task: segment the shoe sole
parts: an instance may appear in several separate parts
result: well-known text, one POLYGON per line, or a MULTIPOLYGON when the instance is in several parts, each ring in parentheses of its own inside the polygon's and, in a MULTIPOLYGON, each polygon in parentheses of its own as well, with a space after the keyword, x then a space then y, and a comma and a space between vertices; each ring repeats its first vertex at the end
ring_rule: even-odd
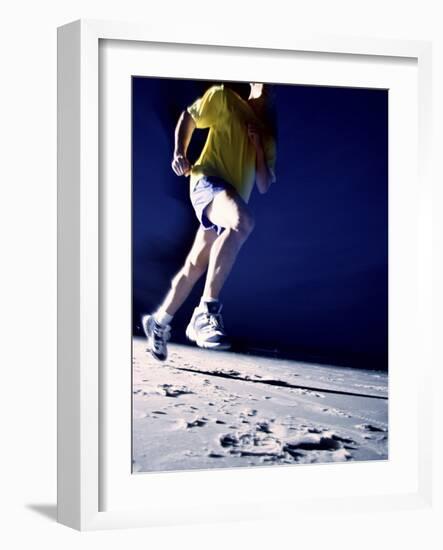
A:
POLYGON ((225 343, 227 344, 211 343, 199 341, 195 334, 195 332, 191 326, 192 325, 188 325, 185 332, 186 336, 188 340, 194 343, 199 347, 203 349, 207 349, 217 351, 225 351, 231 349, 231 344, 225 343))
POLYGON ((146 328, 148 322, 151 317, 150 315, 145 315, 147 316, 143 316, 141 321, 142 325, 143 331, 147 339, 148 350, 153 358, 157 360, 162 362, 166 361, 168 355, 164 356, 160 356, 156 355, 150 345, 151 341, 148 332, 146 328))

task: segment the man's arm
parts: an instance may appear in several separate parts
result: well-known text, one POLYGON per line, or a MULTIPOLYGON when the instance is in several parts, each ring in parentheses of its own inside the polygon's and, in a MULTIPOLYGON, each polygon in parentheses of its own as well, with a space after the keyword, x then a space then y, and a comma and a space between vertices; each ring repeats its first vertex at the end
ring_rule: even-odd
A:
POLYGON ((268 167, 264 153, 263 148, 259 148, 261 149, 256 150, 256 182, 258 190, 262 194, 266 193, 269 189, 272 183, 272 177, 268 167))
POLYGON ((260 133, 255 125, 249 123, 248 128, 248 134, 254 146, 256 153, 256 184, 259 191, 262 194, 266 193, 269 189, 273 181, 273 177, 268 167, 262 144, 260 133))
POLYGON ((186 156, 186 154, 191 138, 196 125, 191 115, 187 111, 183 111, 178 121, 175 131, 175 144, 173 160, 171 164, 174 172, 179 176, 185 175, 186 176, 190 174, 191 166, 186 156))

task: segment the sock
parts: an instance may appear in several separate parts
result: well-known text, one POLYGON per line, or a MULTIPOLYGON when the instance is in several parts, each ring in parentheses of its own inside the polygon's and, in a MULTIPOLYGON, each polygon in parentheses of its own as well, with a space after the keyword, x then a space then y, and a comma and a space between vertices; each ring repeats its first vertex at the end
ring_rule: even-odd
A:
POLYGON ((164 326, 170 324, 173 318, 173 316, 169 314, 164 310, 160 308, 157 312, 154 313, 154 319, 157 324, 164 326))

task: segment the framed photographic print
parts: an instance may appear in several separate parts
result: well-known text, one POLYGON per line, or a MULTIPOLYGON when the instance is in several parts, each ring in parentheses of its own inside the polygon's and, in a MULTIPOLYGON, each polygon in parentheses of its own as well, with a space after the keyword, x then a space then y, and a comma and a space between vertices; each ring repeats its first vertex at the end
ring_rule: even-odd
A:
POLYGON ((180 35, 169 36, 139 25, 82 20, 59 28, 59 310, 58 461, 59 521, 79 529, 90 529, 283 515, 295 509, 318 510, 325 506, 371 508, 427 505, 430 495, 429 401, 423 388, 432 362, 423 360, 421 373, 414 371, 414 362, 430 353, 425 318, 431 302, 426 287, 429 265, 428 182, 430 46, 426 43, 319 37, 275 38, 264 44, 235 39, 190 44, 180 35))
POLYGON ((140 472, 388 459, 388 90, 360 88, 202 81, 138 76, 132 76, 132 155, 133 421, 133 473, 140 472), (248 120, 261 121, 264 127, 256 153, 253 140, 248 134, 248 120), (260 189, 260 166, 255 167, 255 183, 249 172, 261 154, 264 158, 264 186, 260 189))

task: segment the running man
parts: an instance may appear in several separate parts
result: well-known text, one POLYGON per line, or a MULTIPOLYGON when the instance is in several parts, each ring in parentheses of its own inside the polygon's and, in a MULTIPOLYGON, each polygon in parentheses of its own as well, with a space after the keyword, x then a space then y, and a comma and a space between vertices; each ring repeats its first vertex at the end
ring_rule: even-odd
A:
POLYGON ((190 176, 190 199, 200 224, 190 251, 182 267, 172 280, 170 288, 164 300, 155 313, 142 318, 143 329, 148 340, 148 349, 156 359, 163 361, 167 358, 167 342, 170 336, 170 323, 174 315, 184 302, 199 279, 206 273, 204 291, 199 305, 195 309, 186 331, 186 337, 200 347, 216 350, 228 350, 231 344, 225 331, 221 314, 222 306, 219 300, 220 293, 241 248, 254 228, 254 219, 247 204, 255 183, 260 193, 266 193, 275 179, 276 143, 267 115, 269 111, 269 91, 267 85, 259 83, 250 83, 250 93, 247 101, 226 85, 217 85, 210 88, 181 114, 175 132, 175 148, 171 167, 177 176, 190 176), (186 155, 188 147, 195 128, 209 128, 207 140, 196 163, 192 167, 186 155))

